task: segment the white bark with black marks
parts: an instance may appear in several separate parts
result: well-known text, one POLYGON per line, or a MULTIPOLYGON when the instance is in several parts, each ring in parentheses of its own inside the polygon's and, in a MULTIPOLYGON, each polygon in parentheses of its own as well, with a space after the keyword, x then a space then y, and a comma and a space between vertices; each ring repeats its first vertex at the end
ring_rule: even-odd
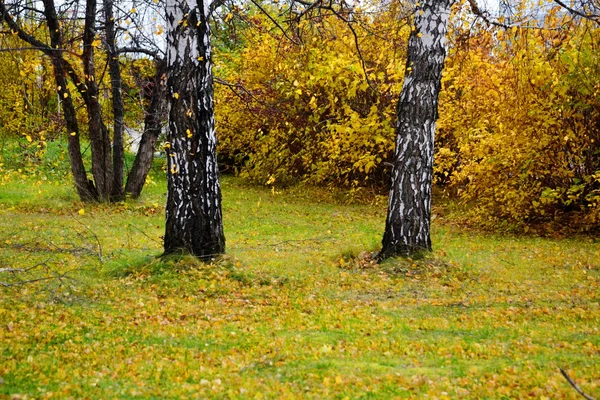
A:
POLYGON ((168 161, 168 194, 166 212, 166 230, 164 242, 165 254, 189 253, 206 260, 225 252, 221 205, 221 193, 218 177, 214 112, 212 67, 208 13, 210 2, 198 4, 193 0, 168 0, 166 6, 168 28, 167 49, 169 112, 167 157, 168 161))
POLYGON ((424 0, 417 8, 414 20, 414 28, 409 39, 405 77, 397 109, 398 120, 396 130, 396 144, 386 226, 379 258, 383 259, 394 256, 409 256, 419 252, 431 250, 430 226, 434 139, 442 71, 446 54, 446 35, 452 0, 424 0))

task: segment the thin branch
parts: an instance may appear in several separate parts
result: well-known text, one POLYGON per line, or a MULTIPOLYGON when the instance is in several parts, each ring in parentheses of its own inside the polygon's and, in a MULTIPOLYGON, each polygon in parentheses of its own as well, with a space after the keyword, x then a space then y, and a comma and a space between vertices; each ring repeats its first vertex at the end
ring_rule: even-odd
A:
POLYGON ((369 77, 367 71, 366 62, 363 56, 360 46, 358 36, 353 26, 351 21, 345 18, 332 8, 331 11, 341 20, 346 23, 352 34, 354 38, 355 47, 357 51, 361 64, 366 81, 369 86, 375 93, 379 93, 379 91, 369 77))
POLYGON ((13 32, 16 32, 19 38, 33 46, 38 48, 46 54, 50 55, 57 50, 50 47, 24 31, 17 23, 10 14, 4 3, 4 1, 0 1, 0 21, 4 21, 13 32))
POLYGON ((328 236, 324 237, 320 237, 301 239, 292 239, 270 244, 270 246, 276 246, 283 245, 292 244, 296 243, 297 244, 309 242, 317 242, 317 243, 325 241, 335 240, 336 238, 331 236, 328 236))
MULTIPOLYGON (((300 0, 294 0, 295 3, 298 3, 306 7, 306 8, 295 17, 294 20, 298 21, 309 13, 312 9, 325 10, 330 11, 333 15, 345 23, 348 27, 353 36, 355 47, 357 51, 365 79, 369 87, 376 93, 380 93, 377 87, 369 77, 367 70, 366 62, 361 49, 357 32, 352 25, 355 21, 343 15, 344 10, 343 8, 345 3, 341 1, 341 11, 334 8, 332 0, 327 4, 323 4, 323 0, 318 0, 312 3, 300 0)), ((352 9, 348 6, 349 10, 344 12, 349 15, 351 15, 352 9)))
POLYGON ((310 3, 296 0, 296 2, 297 2, 305 6, 306 8, 304 9, 299 17, 302 15, 309 13, 312 9, 317 8, 322 2, 322 0, 315 1, 314 3, 310 3))
MULTIPOLYGON (((476 0, 468 0, 471 10, 475 16, 479 17, 489 26, 494 26, 502 28, 507 30, 512 28, 529 29, 534 30, 557 31, 562 31, 565 27, 565 23, 557 27, 551 28, 547 27, 524 25, 518 23, 510 24, 506 24, 498 21, 489 17, 489 13, 481 10, 478 6, 476 0)), ((587 16, 586 18, 591 20, 600 24, 600 20, 597 20, 592 17, 599 17, 597 16, 587 16)), ((559 3, 560 3, 560 0, 553 0, 559 3)))
POLYGON ((586 14, 573 8, 566 5, 563 1, 559 0, 554 0, 554 2, 558 4, 565 9, 570 12, 570 13, 578 16, 592 21, 600 25, 600 15, 588 14, 586 14))
MULTIPOLYGON (((4 48, 0 49, 0 52, 9 52, 24 51, 33 50, 38 51, 42 51, 46 50, 44 48, 36 47, 19 47, 15 48, 4 48)), ((0 32, 0 34, 6 33, 4 32, 0 32)))
MULTIPOLYGON (((24 31, 21 26, 17 23, 9 12, 4 3, 4 1, 0 1, 0 22, 5 21, 12 33, 16 33, 20 39, 33 46, 29 48, 22 48, 22 50, 28 50, 33 49, 41 51, 45 54, 52 57, 54 53, 59 52, 68 53, 80 58, 82 56, 68 49, 60 48, 53 48, 39 40, 32 35, 24 31)), ((7 50, 3 49, 1 51, 10 51, 10 49, 7 50)), ((1 33, 7 34, 7 32, 3 32, 1 33)))
POLYGON ((116 53, 118 54, 133 53, 139 53, 148 55, 156 59, 161 59, 160 55, 158 51, 152 51, 152 50, 141 47, 123 47, 125 48, 121 48, 117 49, 116 53))
POLYGON ((215 83, 223 85, 228 87, 233 90, 236 95, 242 100, 248 102, 243 98, 233 89, 238 89, 246 94, 253 100, 264 106, 270 107, 271 109, 276 110, 270 106, 253 95, 251 91, 246 88, 243 84, 239 83, 231 83, 217 77, 214 77, 213 80, 215 83))
POLYGON ((43 281, 53 280, 57 280, 61 281, 65 278, 73 279, 68 276, 68 273, 76 269, 72 269, 61 274, 45 277, 29 279, 30 280, 24 280, 12 283, 0 282, 0 285, 9 288, 17 286, 21 286, 26 284, 38 282, 43 281))
POLYGON ((86 225, 78 219, 76 217, 73 213, 72 218, 78 223, 86 229, 94 238, 98 246, 98 257, 101 263, 102 261, 103 263, 103 250, 102 245, 98 237, 94 231, 88 226, 86 225))
POLYGON ((132 224, 129 224, 129 226, 133 228, 149 239, 161 245, 162 247, 163 243, 155 238, 152 237, 147 234, 142 230, 136 226, 132 224))
MULTIPOLYGON (((76 269, 75 268, 65 272, 61 274, 55 274, 51 276, 48 276, 24 280, 20 280, 16 282, 10 282, 0 281, 0 286, 11 289, 17 286, 21 286, 26 284, 38 282, 42 281, 57 280, 62 282, 64 278, 74 279, 68 276, 68 273, 76 269)), ((47 273, 52 272, 47 263, 53 258, 51 257, 46 260, 28 268, 20 269, 6 268, 0 269, 0 272, 23 273, 27 272, 33 269, 40 267, 45 267, 47 273)))
POLYGON ((301 43, 289 36, 286 30, 268 13, 259 3, 254 0, 250 1, 268 18, 273 22, 278 29, 282 32, 285 37, 293 43, 297 45, 301 43))
POLYGON ((475 15, 483 19, 484 21, 488 26, 491 25, 497 26, 505 29, 509 29, 511 27, 510 26, 503 23, 501 23, 495 20, 490 19, 489 16, 480 9, 476 1, 477 0, 468 0, 471 10, 475 15))
POLYGON ((579 388, 577 384, 573 381, 564 369, 560 368, 559 369, 561 373, 572 387, 582 396, 586 399, 589 400, 595 400, 594 398, 588 395, 579 388))

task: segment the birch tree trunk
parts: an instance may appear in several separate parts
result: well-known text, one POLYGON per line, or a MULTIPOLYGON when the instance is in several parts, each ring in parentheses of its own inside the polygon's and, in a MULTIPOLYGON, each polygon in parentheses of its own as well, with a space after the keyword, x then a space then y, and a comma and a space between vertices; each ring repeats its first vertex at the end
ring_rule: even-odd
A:
POLYGON ((441 78, 446 52, 446 35, 452 0, 423 0, 417 8, 414 20, 414 28, 409 38, 405 77, 397 108, 396 147, 393 164, 392 179, 386 223, 379 260, 394 256, 408 256, 423 251, 431 251, 430 227, 431 193, 435 127, 438 114, 438 97, 441 85, 441 78))
POLYGON ((165 255, 171 254, 188 253, 207 261, 225 251, 225 242, 222 223, 221 196, 217 165, 210 38, 208 19, 210 0, 198 4, 193 0, 166 0, 166 14, 168 26, 167 47, 167 62, 169 71, 167 85, 168 95, 170 99, 168 130, 168 191, 166 211, 166 230, 164 240, 165 255))

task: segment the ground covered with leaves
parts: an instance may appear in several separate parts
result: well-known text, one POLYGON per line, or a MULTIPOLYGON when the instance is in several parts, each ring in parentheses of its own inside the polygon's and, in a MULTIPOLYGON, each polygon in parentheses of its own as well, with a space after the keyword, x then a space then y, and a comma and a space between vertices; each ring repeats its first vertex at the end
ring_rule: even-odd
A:
POLYGON ((142 200, 108 206, 78 203, 68 183, 38 180, 16 173, 0 183, 0 398, 386 398, 579 398, 560 372, 561 367, 590 395, 600 395, 600 244, 591 238, 553 239, 491 235, 464 230, 439 216, 434 222, 434 253, 420 260, 393 260, 376 266, 368 253, 376 250, 382 234, 385 204, 345 205, 342 198, 307 188, 280 191, 251 187, 236 179, 224 179, 224 210, 228 255, 207 266, 190 259, 159 259, 164 223, 165 182, 149 186, 142 200))

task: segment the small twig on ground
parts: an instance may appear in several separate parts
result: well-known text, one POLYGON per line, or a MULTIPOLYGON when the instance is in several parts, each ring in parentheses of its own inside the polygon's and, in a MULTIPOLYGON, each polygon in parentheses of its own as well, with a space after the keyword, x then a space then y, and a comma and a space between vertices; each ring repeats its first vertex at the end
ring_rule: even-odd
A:
POLYGON ((319 237, 313 238, 299 239, 295 239, 287 240, 271 244, 270 246, 275 246, 294 243, 315 242, 320 242, 328 240, 332 240, 336 238, 333 237, 328 236, 330 237, 319 237))
MULTIPOLYGON (((49 281, 53 278, 59 282, 59 287, 65 286, 66 282, 63 280, 67 279, 71 281, 78 282, 77 279, 74 278, 68 275, 70 273, 78 269, 79 269, 79 267, 75 267, 61 274, 56 275, 47 279, 49 281)), ((44 291, 49 289, 50 287, 51 282, 47 284, 42 288, 37 291, 37 293, 40 293, 44 291)), ((56 292, 56 288, 52 292, 52 297, 57 298, 56 292)))
POLYGON ((161 245, 162 247, 163 243, 155 238, 152 237, 145 233, 143 230, 132 224, 129 224, 129 226, 133 228, 149 239, 161 245))
POLYGON ((12 283, 0 282, 1 285, 6 287, 10 287, 19 286, 31 283, 50 280, 57 279, 59 280, 65 276, 61 275, 59 276, 53 276, 37 278, 32 279, 28 280, 24 280, 12 283))
POLYGON ((72 218, 78 223, 86 229, 94 238, 97 244, 98 248, 98 257, 101 263, 103 263, 103 250, 102 245, 98 237, 94 231, 88 226, 86 225, 82 222, 73 214, 72 213, 72 218))
POLYGON ((589 400, 594 400, 596 399, 588 395, 579 388, 577 384, 573 381, 564 369, 560 368, 559 369, 561 373, 572 387, 582 396, 586 399, 589 400))

